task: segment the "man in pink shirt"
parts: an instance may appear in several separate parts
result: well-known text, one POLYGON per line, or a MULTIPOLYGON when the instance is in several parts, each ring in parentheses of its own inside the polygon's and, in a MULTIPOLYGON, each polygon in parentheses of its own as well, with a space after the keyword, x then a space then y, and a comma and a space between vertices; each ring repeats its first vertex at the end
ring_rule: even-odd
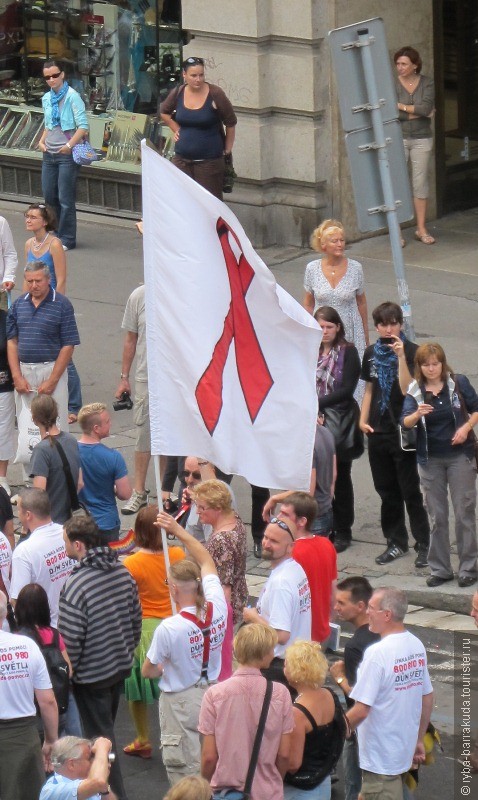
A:
MULTIPOLYGON (((213 791, 229 788, 243 790, 265 694, 266 680, 259 670, 268 667, 273 657, 277 638, 275 630, 265 624, 251 623, 240 629, 234 641, 234 651, 239 667, 230 679, 209 687, 203 698, 199 720, 198 730, 204 736, 202 752, 201 769, 203 777, 210 781, 213 791)), ((294 727, 291 698, 287 688, 282 684, 273 682, 273 689, 250 795, 251 800, 283 800, 283 777, 287 769, 290 744, 290 735, 294 727)))

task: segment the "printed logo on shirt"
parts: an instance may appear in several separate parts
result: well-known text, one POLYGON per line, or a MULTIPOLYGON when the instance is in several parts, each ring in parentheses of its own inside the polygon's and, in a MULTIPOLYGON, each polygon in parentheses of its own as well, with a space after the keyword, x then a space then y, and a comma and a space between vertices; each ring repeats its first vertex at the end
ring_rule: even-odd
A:
MULTIPOLYGON (((226 628, 226 619, 221 615, 212 620, 210 635, 210 653, 221 647, 224 639, 226 628)), ((188 630, 188 634, 190 649, 190 657, 193 659, 202 659, 204 644, 204 639, 202 631, 195 626, 188 630)))
POLYGON ((61 579, 66 579, 70 574, 76 561, 69 558, 66 553, 63 545, 59 545, 44 555, 45 563, 48 570, 51 583, 54 583, 61 579))
POLYGON ((29 677, 29 655, 28 651, 24 649, 24 643, 17 645, 12 645, 8 647, 0 647, 0 681, 6 681, 17 680, 22 678, 29 677))
POLYGON ((303 614, 309 612, 311 605, 311 596, 309 584, 306 577, 302 579, 298 585, 299 600, 300 606, 300 614, 303 614))
POLYGON ((417 686, 422 686, 424 681, 424 676, 426 665, 426 660, 421 652, 417 654, 411 654, 405 657, 397 658, 394 664, 393 670, 395 677, 395 690, 400 691, 407 690, 417 686))
POLYGON ((10 565, 11 561, 11 550, 9 545, 6 540, 0 540, 0 568, 10 565))

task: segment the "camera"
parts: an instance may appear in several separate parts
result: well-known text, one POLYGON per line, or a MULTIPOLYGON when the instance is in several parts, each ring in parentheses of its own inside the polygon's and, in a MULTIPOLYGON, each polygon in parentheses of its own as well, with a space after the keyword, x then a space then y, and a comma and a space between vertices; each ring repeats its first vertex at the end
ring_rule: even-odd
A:
POLYGON ((113 408, 115 411, 126 410, 131 410, 133 407, 133 402, 130 395, 128 391, 124 390, 119 398, 113 402, 113 408))

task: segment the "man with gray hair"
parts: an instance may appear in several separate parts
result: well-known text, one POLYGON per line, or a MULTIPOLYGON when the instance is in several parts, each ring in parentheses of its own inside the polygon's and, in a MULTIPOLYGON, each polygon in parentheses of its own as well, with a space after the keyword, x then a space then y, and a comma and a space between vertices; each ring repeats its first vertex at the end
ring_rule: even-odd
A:
POLYGON ((41 788, 45 778, 45 770, 50 768, 50 757, 52 746, 58 735, 58 710, 45 661, 37 644, 27 636, 7 632, 2 628, 7 614, 7 596, 0 591, 0 652, 2 657, 0 664, 0 792, 1 800, 37 800, 41 788), (40 742, 37 727, 35 700, 38 705, 45 735, 43 749, 40 742))
POLYGON ((13 552, 10 597, 13 606, 21 590, 26 584, 39 583, 48 595, 52 626, 57 627, 60 593, 74 566, 74 561, 67 557, 63 535, 63 529, 61 525, 52 522, 50 512, 50 501, 46 491, 38 488, 25 488, 20 492, 17 504, 17 513, 24 530, 30 532, 28 539, 17 546, 13 552))
POLYGON ((116 800, 117 796, 111 790, 108 782, 110 767, 109 757, 112 745, 110 739, 99 737, 93 741, 73 736, 66 736, 56 741, 53 746, 51 754, 51 762, 54 772, 42 789, 39 800, 70 800, 74 797, 80 800, 99 800, 104 797, 108 800, 116 800))
POLYGON ((51 288, 49 267, 44 261, 27 263, 24 274, 28 290, 15 301, 8 313, 7 324, 7 347, 8 359, 16 392, 18 417, 23 405, 31 400, 34 392, 53 395, 58 404, 61 430, 68 430, 68 392, 67 369, 75 348, 80 342, 72 304, 68 299, 51 288))
POLYGON ((380 641, 367 647, 357 674, 357 680, 349 695, 356 703, 346 714, 352 731, 357 728, 360 766, 362 771, 361 797, 366 800, 403 800, 402 776, 413 766, 417 766, 425 760, 423 738, 429 723, 433 704, 433 691, 427 667, 426 651, 420 640, 406 629, 403 622, 408 606, 406 593, 398 589, 383 587, 375 590, 368 604, 369 630, 380 635, 380 641))

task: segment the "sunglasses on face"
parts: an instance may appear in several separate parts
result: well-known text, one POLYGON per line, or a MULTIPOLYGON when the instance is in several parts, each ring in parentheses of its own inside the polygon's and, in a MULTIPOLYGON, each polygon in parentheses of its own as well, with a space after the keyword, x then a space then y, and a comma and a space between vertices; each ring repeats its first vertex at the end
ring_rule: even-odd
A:
POLYGON ((278 525, 281 529, 287 531, 293 541, 295 541, 294 537, 291 530, 290 529, 286 523, 282 520, 276 517, 272 517, 269 523, 278 525))
POLYGON ((180 479, 184 481, 187 478, 191 476, 196 480, 201 480, 201 473, 198 471, 183 470, 179 475, 180 479))
POLYGON ((47 82, 53 79, 57 79, 62 73, 61 72, 57 72, 48 76, 44 76, 45 81, 47 81, 47 82))

